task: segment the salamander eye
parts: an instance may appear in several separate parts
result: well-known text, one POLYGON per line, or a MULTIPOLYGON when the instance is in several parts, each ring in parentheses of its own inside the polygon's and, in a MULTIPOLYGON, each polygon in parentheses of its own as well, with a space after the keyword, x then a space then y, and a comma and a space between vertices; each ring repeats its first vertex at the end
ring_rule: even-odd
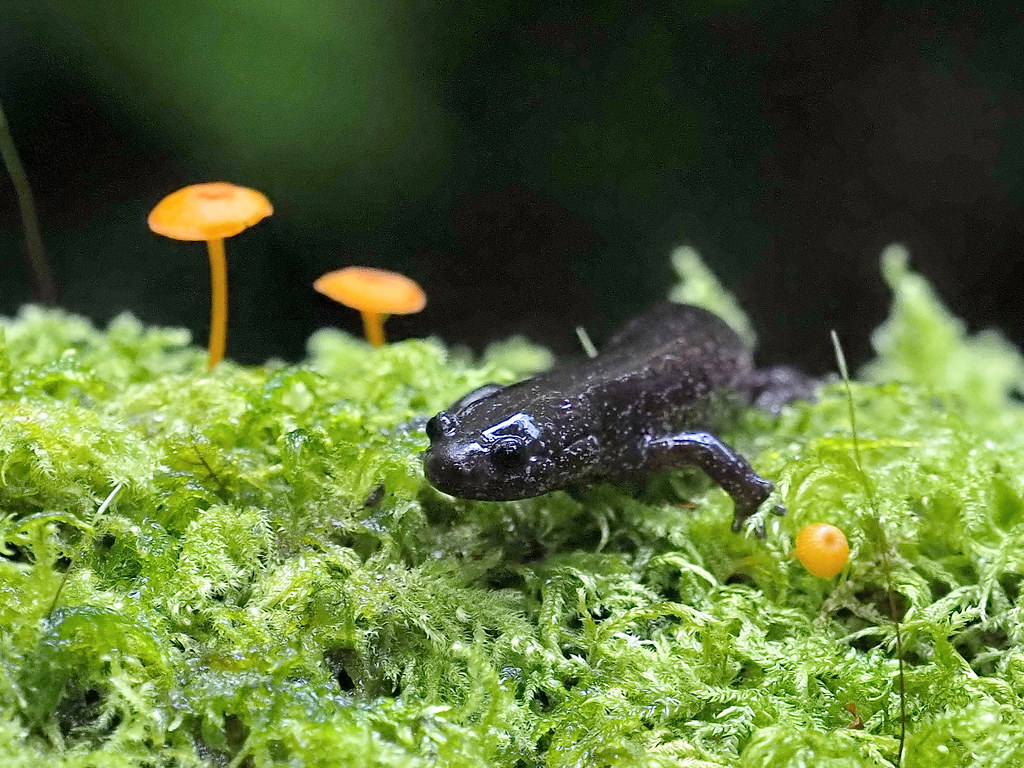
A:
POLYGON ((432 441, 436 440, 440 431, 436 415, 428 420, 425 426, 426 436, 432 441))
POLYGON ((513 438, 507 438, 498 441, 490 447, 490 455, 492 463, 500 469, 509 469, 522 465, 527 457, 528 447, 524 441, 513 438))
POLYGON ((442 411, 427 421, 425 429, 428 438, 433 442, 443 437, 450 437, 453 432, 453 427, 451 418, 447 413, 442 411))

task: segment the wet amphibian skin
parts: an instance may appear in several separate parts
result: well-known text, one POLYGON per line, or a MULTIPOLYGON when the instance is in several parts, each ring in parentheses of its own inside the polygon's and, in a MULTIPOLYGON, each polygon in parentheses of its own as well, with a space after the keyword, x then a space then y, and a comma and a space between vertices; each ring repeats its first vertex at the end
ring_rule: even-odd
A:
POLYGON ((486 385, 470 393, 426 423, 430 446, 424 456, 425 477, 439 490, 460 498, 495 501, 528 498, 574 485, 623 480, 686 465, 696 465, 734 498, 733 530, 739 530, 773 491, 773 484, 756 473, 746 459, 714 435, 747 403, 775 412, 790 400, 813 396, 814 380, 789 368, 753 369, 751 352, 734 331, 713 313, 693 306, 664 303, 629 321, 595 358, 556 368, 512 386, 486 385))

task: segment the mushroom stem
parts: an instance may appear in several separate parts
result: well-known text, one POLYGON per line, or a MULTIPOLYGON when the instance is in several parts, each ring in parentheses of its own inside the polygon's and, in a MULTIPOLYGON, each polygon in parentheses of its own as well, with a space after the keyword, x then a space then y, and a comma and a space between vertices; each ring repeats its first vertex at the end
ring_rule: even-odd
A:
POLYGON ((223 358, 226 345, 227 319, 227 267, 225 247, 223 238, 207 240, 211 274, 211 319, 208 352, 208 369, 212 370, 223 358))
POLYGON ((379 347, 384 345, 385 339, 383 328, 383 324, 385 317, 383 313, 365 311, 361 311, 364 327, 364 334, 367 340, 372 346, 379 347))

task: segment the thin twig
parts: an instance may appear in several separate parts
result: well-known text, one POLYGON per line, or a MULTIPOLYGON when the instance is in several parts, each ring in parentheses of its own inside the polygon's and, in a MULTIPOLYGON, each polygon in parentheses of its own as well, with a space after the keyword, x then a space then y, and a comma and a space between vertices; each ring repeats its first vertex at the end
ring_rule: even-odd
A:
POLYGON ((0 155, 16 192, 24 231, 29 265, 36 279, 37 300, 46 304, 57 304, 57 289, 55 279, 44 248, 35 207, 32 191, 15 146, 3 108, 0 102, 0 155))
POLYGON ((847 364, 837 333, 833 330, 831 336, 840 373, 845 386, 852 436, 855 465, 876 523, 876 545, 880 552, 883 574, 886 582, 888 602, 893 623, 897 649, 899 696, 900 694, 900 734, 896 759, 897 768, 902 765, 906 734, 906 688, 903 639, 901 623, 895 597, 889 546, 878 510, 878 505, 873 486, 864 468, 862 463, 853 396, 847 364))

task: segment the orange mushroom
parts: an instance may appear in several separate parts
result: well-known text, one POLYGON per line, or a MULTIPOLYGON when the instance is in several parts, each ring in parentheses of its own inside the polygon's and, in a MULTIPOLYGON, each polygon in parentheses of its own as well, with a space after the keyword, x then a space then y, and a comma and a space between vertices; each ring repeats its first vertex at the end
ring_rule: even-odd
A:
POLYGON ((268 198, 255 190, 224 182, 212 182, 187 186, 165 197, 149 214, 148 225, 153 232, 178 240, 207 242, 211 272, 211 318, 208 367, 212 369, 223 359, 226 343, 227 313, 227 267, 224 239, 236 235, 274 212, 268 198))
POLYGON ((408 277, 392 271, 367 267, 351 266, 324 274, 313 283, 315 290, 344 305, 361 312, 366 339, 372 346, 381 346, 384 342, 383 321, 391 314, 412 314, 420 311, 426 306, 426 295, 420 286, 408 277))

